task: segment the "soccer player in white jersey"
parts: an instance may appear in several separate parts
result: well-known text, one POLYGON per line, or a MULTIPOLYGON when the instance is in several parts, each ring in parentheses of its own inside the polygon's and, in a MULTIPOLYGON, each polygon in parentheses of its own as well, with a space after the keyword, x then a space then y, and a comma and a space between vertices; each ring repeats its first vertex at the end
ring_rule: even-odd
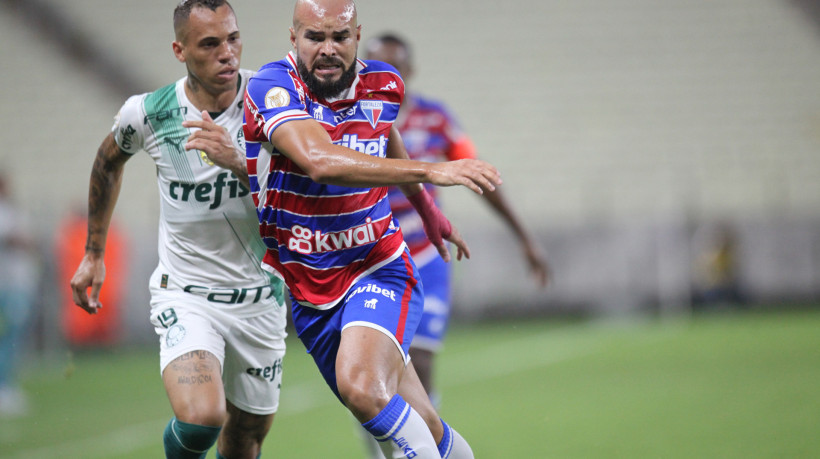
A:
POLYGON ((159 337, 161 375, 174 415, 162 435, 167 458, 202 458, 218 439, 217 457, 257 458, 278 406, 286 333, 283 283, 261 270, 259 257, 264 249, 246 180, 242 126, 243 92, 252 73, 239 68, 242 45, 234 11, 225 0, 185 0, 174 9, 175 40, 172 45, 175 56, 187 66, 187 76, 154 92, 130 97, 117 115, 112 131, 102 142, 92 169, 89 194, 89 220, 86 253, 71 282, 75 303, 93 315, 100 311, 99 294, 105 276, 104 253, 108 226, 119 193, 124 164, 141 149, 156 162, 160 197, 159 264, 150 279, 151 303, 150 319, 159 337))

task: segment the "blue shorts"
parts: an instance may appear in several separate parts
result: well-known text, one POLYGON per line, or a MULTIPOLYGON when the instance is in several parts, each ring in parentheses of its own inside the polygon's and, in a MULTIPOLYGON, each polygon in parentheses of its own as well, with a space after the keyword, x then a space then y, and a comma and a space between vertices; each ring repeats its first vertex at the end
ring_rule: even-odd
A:
POLYGON ((440 257, 436 256, 431 261, 419 268, 424 288, 424 308, 420 323, 411 347, 436 353, 441 347, 448 327, 451 306, 450 277, 450 266, 440 257))
POLYGON ((406 249, 401 256, 361 279, 351 287, 344 299, 330 309, 320 310, 291 301, 294 326, 298 336, 315 362, 320 372, 337 397, 339 396, 336 380, 335 366, 342 330, 350 326, 366 326, 380 331, 392 339, 402 354, 406 364, 409 359, 409 347, 418 326, 423 308, 423 294, 420 275, 406 249))

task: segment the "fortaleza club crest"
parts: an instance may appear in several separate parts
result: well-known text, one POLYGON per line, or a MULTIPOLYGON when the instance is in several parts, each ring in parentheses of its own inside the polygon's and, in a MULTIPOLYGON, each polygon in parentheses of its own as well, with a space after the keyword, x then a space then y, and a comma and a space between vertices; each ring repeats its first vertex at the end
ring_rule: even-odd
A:
POLYGON ((360 100, 360 106, 366 118, 374 129, 375 129, 379 121, 380 116, 383 110, 383 102, 375 100, 360 100))

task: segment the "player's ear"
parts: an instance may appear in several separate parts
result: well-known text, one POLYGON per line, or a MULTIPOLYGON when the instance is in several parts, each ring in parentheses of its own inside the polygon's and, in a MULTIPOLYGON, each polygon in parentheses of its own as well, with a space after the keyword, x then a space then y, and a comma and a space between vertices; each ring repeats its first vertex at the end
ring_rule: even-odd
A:
POLYGON ((183 53, 183 49, 184 47, 181 42, 175 41, 173 42, 172 43, 172 49, 177 60, 184 63, 185 61, 185 57, 183 53))
POLYGON ((289 28, 290 34, 290 42, 294 49, 296 49, 296 33, 293 27, 291 27, 289 28))

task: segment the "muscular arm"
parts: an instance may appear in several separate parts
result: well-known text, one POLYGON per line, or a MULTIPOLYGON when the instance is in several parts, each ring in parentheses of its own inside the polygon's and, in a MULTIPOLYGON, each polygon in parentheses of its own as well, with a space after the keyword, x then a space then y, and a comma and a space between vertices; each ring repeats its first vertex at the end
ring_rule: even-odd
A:
POLYGON ((112 215, 120 190, 124 166, 130 155, 122 152, 111 133, 102 141, 92 168, 89 186, 88 203, 88 232, 84 256, 71 281, 74 303, 91 313, 96 313, 98 308, 102 306, 98 300, 100 291, 105 275, 104 259, 105 245, 112 215), (88 286, 92 288, 91 295, 87 294, 88 286))
MULTIPOLYGON (((321 125, 313 120, 296 120, 283 124, 274 131, 271 140, 277 149, 293 161, 317 183, 331 184, 354 187, 371 187, 420 183, 430 183, 441 186, 463 185, 481 195, 484 189, 493 190, 501 181, 497 170, 491 164, 478 160, 463 160, 441 163, 429 163, 392 157, 384 158, 373 157, 332 143, 330 137, 321 125)), ((388 142, 388 154, 401 154, 391 150, 391 142, 388 142)))

